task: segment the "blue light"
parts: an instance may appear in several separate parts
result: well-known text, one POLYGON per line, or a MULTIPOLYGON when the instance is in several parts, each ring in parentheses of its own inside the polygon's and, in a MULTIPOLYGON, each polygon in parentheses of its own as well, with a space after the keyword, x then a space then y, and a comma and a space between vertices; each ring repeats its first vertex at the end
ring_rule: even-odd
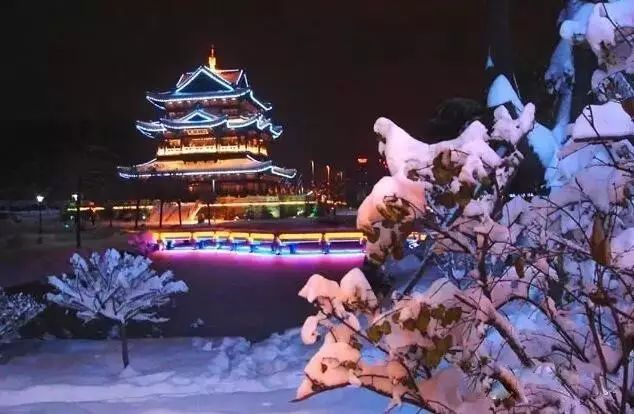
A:
POLYGON ((270 251, 266 249, 252 251, 248 248, 240 248, 236 250, 231 250, 224 246, 224 248, 206 247, 200 249, 196 249, 192 246, 175 246, 170 249, 163 251, 168 254, 215 254, 236 255, 255 256, 259 257, 282 258, 286 259, 289 258, 297 259, 320 258, 330 257, 331 258, 361 257, 365 254, 361 249, 357 250, 350 249, 332 250, 327 254, 319 250, 298 252, 294 254, 286 253, 280 253, 276 251, 270 251))
MULTIPOLYGON (((166 98, 151 96, 150 94, 146 95, 146 99, 152 102, 152 101, 165 103, 169 102, 188 101, 213 100, 223 99, 230 98, 237 98, 246 95, 251 91, 248 89, 239 92, 231 93, 224 92, 208 93, 195 95, 191 94, 180 96, 176 96, 170 92, 164 93, 160 95, 166 95, 166 98)), ((159 106, 160 109, 166 109, 163 107, 159 106)))
POLYGON ((250 91, 249 94, 250 98, 265 110, 267 111, 272 109, 272 105, 267 106, 263 103, 255 98, 253 94, 253 91, 250 91))

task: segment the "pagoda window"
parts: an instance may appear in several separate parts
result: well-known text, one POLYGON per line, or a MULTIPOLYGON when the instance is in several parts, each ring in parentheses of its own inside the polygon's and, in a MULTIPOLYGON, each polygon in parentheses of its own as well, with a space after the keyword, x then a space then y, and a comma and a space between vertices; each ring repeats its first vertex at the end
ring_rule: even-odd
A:
POLYGON ((181 140, 179 139, 169 139, 171 140, 167 140, 168 147, 180 147, 181 145, 181 140))

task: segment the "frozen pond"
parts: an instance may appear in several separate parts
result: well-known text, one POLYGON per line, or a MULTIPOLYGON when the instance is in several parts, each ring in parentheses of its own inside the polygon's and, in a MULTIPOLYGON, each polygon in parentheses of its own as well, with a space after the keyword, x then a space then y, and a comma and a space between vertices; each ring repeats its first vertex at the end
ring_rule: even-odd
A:
POLYGON ((318 273, 338 281, 351 267, 360 266, 363 260, 363 254, 343 255, 280 256, 242 254, 212 251, 186 251, 158 252, 152 256, 156 269, 172 269, 177 277, 186 281, 190 288, 190 292, 177 298, 171 321, 164 325, 164 334, 172 336, 188 335, 213 336, 242 336, 252 339, 261 339, 268 336, 273 332, 300 325, 313 308, 296 294, 311 274, 318 273), (195 328, 189 327, 198 317, 205 323, 195 328))

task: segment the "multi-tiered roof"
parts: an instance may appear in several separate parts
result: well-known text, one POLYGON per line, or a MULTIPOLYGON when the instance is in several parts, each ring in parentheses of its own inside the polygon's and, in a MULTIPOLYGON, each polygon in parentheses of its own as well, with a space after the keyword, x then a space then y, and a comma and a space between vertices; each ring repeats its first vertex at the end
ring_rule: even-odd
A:
POLYGON ((294 178, 296 171, 275 166, 268 158, 268 145, 282 134, 282 128, 274 124, 266 114, 272 109, 271 105, 256 98, 243 69, 220 70, 216 68, 216 59, 212 48, 208 64, 181 75, 174 89, 164 92, 149 92, 146 98, 164 114, 156 122, 137 121, 136 128, 145 135, 159 141, 156 158, 146 163, 128 167, 119 167, 119 175, 125 178, 140 178, 158 176, 186 176, 203 182, 206 178, 235 180, 241 178, 261 181, 294 178))

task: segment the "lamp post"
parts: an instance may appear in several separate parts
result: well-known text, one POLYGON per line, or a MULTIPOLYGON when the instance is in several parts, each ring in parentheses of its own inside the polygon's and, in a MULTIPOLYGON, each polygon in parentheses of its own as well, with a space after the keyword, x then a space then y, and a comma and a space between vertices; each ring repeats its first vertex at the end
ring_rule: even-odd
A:
POLYGON ((38 236, 37 243, 40 244, 42 243, 42 204, 44 200, 44 196, 39 194, 37 195, 36 196, 36 200, 38 204, 38 214, 39 218, 38 223, 39 221, 38 232, 38 236))
POLYGON ((312 160, 310 161, 311 165, 311 183, 314 183, 314 166, 315 168, 314 164, 314 161, 312 160))

